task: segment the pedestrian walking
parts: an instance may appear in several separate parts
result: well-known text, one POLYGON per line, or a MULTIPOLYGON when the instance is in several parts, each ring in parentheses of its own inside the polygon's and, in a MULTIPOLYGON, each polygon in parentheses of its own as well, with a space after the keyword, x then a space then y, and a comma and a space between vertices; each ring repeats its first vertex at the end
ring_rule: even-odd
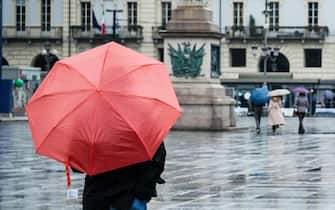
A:
POLYGON ((155 185, 162 182, 159 175, 164 170, 165 150, 161 144, 171 128, 181 114, 181 109, 168 74, 167 66, 162 63, 116 43, 111 42, 58 61, 26 105, 26 109, 33 138, 37 153, 58 161, 64 164, 67 178, 68 198, 73 198, 76 191, 71 190, 71 181, 69 168, 73 167, 86 174, 83 202, 84 210, 129 210, 132 204, 140 204, 141 208, 145 210, 146 202, 156 195, 155 185), (46 94, 50 100, 45 100, 46 94))
POLYGON ((253 111, 256 124, 256 132, 258 135, 261 131, 260 126, 261 122, 261 118, 263 110, 263 106, 267 103, 268 103, 269 98, 268 96, 268 92, 269 92, 266 86, 261 87, 263 88, 256 88, 251 91, 250 102, 253 111))
POLYGON ((303 120, 308 109, 309 104, 305 93, 299 93, 299 95, 296 100, 295 107, 297 114, 297 115, 299 119, 299 126, 298 133, 300 134, 304 134, 305 132, 305 130, 303 124, 303 120))
POLYGON ((316 112, 317 97, 316 96, 314 92, 312 92, 311 99, 311 115, 314 116, 316 112))
POLYGON ((285 123, 284 117, 281 108, 281 98, 278 96, 273 96, 270 101, 268 109, 268 122, 272 129, 273 134, 275 134, 280 125, 284 125, 285 123))
MULTIPOLYGON (((83 206, 83 210, 147 210, 147 204, 152 198, 157 196, 156 185, 166 183, 160 176, 164 169, 166 153, 166 151, 163 143, 162 143, 151 160, 110 171, 92 176, 86 175, 82 201, 83 206)), ((77 170, 72 168, 76 172, 80 172, 77 170)))
POLYGON ((253 112, 254 112, 254 116, 256 124, 256 133, 259 134, 260 134, 261 130, 260 128, 261 122, 261 118, 263 110, 263 106, 265 105, 256 104, 252 104, 253 112))

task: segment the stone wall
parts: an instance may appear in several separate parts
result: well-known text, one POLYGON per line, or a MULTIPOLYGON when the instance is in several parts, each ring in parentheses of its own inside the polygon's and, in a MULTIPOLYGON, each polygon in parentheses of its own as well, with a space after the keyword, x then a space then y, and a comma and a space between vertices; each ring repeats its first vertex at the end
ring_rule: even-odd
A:
MULTIPOLYGON (((29 66, 31 65, 33 60, 37 55, 41 53, 41 52, 44 47, 44 42, 32 42, 34 43, 26 42, 8 42, 3 44, 3 57, 8 61, 10 65, 19 66, 29 66)), ((62 52, 62 45, 57 45, 55 44, 51 46, 51 50, 55 50, 58 52, 62 52)), ((59 55, 59 53, 57 53, 57 58, 59 55)))

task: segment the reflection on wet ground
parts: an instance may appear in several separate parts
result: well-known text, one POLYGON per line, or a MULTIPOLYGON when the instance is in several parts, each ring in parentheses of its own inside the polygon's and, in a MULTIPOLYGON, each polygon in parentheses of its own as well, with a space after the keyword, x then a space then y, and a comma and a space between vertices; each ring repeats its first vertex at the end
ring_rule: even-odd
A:
MULTIPOLYGON (((266 128, 264 119, 261 135, 255 135, 254 130, 254 123, 252 118, 243 118, 238 121, 240 126, 250 127, 249 129, 223 133, 219 132, 171 132, 165 141, 168 153, 165 172, 163 176, 168 182, 164 185, 160 185, 158 189, 158 197, 150 202, 149 209, 186 209, 256 209, 335 209, 335 143, 334 138, 335 134, 334 120, 330 118, 306 118, 306 125, 307 135, 297 135, 297 119, 287 119, 287 123, 275 136, 266 128)), ((80 200, 66 201, 66 179, 63 165, 35 154, 27 124, 22 121, 12 123, 0 123, 0 209, 56 210, 60 209, 67 210, 81 209, 80 200)), ((83 175, 77 174, 72 174, 74 188, 79 188, 82 194, 83 175)))

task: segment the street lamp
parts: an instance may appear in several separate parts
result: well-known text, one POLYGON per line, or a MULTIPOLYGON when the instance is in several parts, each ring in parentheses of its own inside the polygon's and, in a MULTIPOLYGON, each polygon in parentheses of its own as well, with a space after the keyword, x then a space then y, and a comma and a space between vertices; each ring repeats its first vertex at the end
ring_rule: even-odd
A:
POLYGON ((41 53, 42 53, 43 56, 45 60, 46 64, 46 71, 49 71, 50 67, 50 58, 49 60, 50 52, 51 44, 48 42, 46 42, 44 46, 44 48, 41 53))
POLYGON ((112 12, 113 14, 113 39, 117 38, 116 37, 116 33, 117 19, 117 13, 120 13, 124 11, 120 9, 117 9, 118 6, 116 1, 114 4, 114 9, 106 9, 106 12, 112 12))
MULTIPOLYGON (((265 88, 267 85, 267 61, 270 59, 274 63, 279 55, 279 48, 272 48, 267 46, 267 36, 269 25, 268 21, 268 17, 271 11, 267 9, 269 5, 268 0, 265 0, 265 10, 263 11, 264 17, 265 15, 264 32, 264 39, 263 46, 261 49, 261 56, 264 58, 263 63, 264 82, 263 85, 265 88)), ((258 52, 258 47, 256 46, 252 46, 252 52, 254 56, 257 56, 258 52)))
MULTIPOLYGON (((273 48, 265 46, 264 45, 261 49, 261 53, 260 56, 263 57, 263 65, 264 81, 263 86, 267 86, 267 64, 268 60, 271 60, 273 62, 275 62, 276 61, 278 56, 279 56, 279 48, 273 48)), ((256 46, 252 46, 252 55, 256 57, 258 53, 258 47, 256 46)))
POLYGON ((45 60, 46 66, 45 64, 46 71, 49 71, 51 67, 51 61, 52 63, 51 57, 52 59, 51 55, 53 55, 57 54, 57 50, 55 49, 51 50, 51 46, 50 42, 46 42, 44 46, 44 49, 42 49, 41 53, 43 56, 45 60))

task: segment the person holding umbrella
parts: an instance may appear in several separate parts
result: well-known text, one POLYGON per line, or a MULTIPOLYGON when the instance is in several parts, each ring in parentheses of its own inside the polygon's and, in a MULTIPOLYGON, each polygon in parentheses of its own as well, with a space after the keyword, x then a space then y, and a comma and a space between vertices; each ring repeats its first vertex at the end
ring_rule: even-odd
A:
POLYGON ((260 134, 261 130, 260 128, 262 112, 263 112, 263 107, 268 101, 268 90, 266 86, 265 86, 261 88, 256 88, 251 91, 251 93, 250 100, 253 111, 256 124, 256 133, 259 134, 260 134))
MULTIPOLYGON (((153 197, 157 197, 156 184, 164 184, 165 182, 160 176, 164 169, 166 153, 164 143, 162 143, 151 160, 110 171, 100 174, 92 176, 86 175, 85 180, 85 184, 83 194, 83 210, 147 210, 147 204, 151 199, 153 197)), ((77 170, 73 169, 73 170, 78 172, 77 170)))
POLYGON ((272 129, 273 134, 275 134, 280 125, 284 125, 285 123, 284 117, 281 108, 281 96, 286 95, 290 93, 288 90, 284 89, 279 89, 271 91, 268 95, 271 97, 271 98, 268 109, 268 122, 272 129))
POLYGON ((315 91, 312 89, 311 88, 310 94, 311 92, 310 97, 311 97, 310 102, 311 100, 310 108, 311 112, 311 116, 314 116, 316 112, 316 109, 317 99, 315 91))
POLYGON ((295 108, 297 112, 297 115, 299 119, 299 126, 298 133, 300 134, 304 134, 305 132, 305 130, 303 124, 303 120, 307 111, 309 105, 308 100, 305 93, 304 92, 300 92, 295 104, 295 108))
POLYGON ((164 182, 159 176, 164 169, 165 151, 163 141, 170 130, 181 114, 181 108, 176 96, 165 64, 116 43, 111 42, 58 61, 53 67, 29 101, 26 108, 34 145, 37 153, 58 161, 64 164, 67 178, 68 198, 72 198, 71 191, 70 167, 86 174, 83 202, 83 210, 130 210, 132 206, 142 210, 146 210, 146 202, 156 195, 155 185, 164 182))
POLYGON ((326 90, 323 95, 324 95, 324 100, 325 108, 332 108, 332 102, 335 95, 331 90, 326 90))

